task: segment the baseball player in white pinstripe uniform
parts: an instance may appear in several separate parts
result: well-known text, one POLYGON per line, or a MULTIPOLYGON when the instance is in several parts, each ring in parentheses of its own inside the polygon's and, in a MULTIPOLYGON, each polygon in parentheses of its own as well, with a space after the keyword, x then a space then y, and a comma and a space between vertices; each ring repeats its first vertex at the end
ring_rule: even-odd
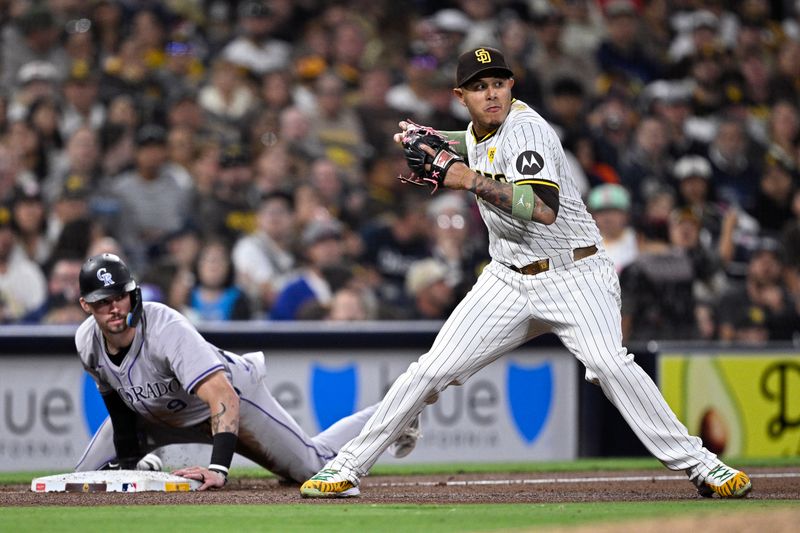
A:
POLYGON ((432 129, 404 122, 394 140, 403 143, 412 173, 408 181, 471 191, 476 195, 482 217, 489 231, 489 248, 492 259, 470 291, 444 324, 429 352, 421 356, 395 382, 358 437, 344 445, 336 458, 300 488, 305 497, 337 497, 358 495, 359 478, 367 474, 384 449, 415 419, 426 403, 432 403, 449 384, 461 384, 490 362, 542 333, 553 331, 586 368, 585 379, 600 386, 650 452, 671 470, 684 470, 703 496, 743 497, 752 489, 747 474, 726 466, 679 422, 652 381, 622 345, 619 284, 614 265, 602 248, 602 239, 581 198, 556 133, 539 114, 523 102, 512 99, 513 75, 499 50, 485 47, 468 51, 459 58, 454 93, 471 115, 462 150, 434 142, 432 129))
MULTIPOLYGON (((240 355, 219 349, 207 342, 182 314, 160 303, 142 302, 140 290, 127 267, 115 254, 103 254, 86 260, 80 274, 81 306, 90 315, 77 330, 75 340, 82 364, 95 381, 109 413, 80 458, 76 470, 97 470, 110 467, 135 468, 145 454, 165 445, 180 443, 212 443, 211 459, 208 467, 194 466, 177 470, 176 474, 201 481, 200 490, 224 486, 234 452, 240 453, 286 480, 303 481, 335 455, 341 445, 354 437, 378 406, 371 406, 340 420, 315 437, 308 436, 274 398, 267 387, 265 361, 262 352, 240 355)), ((398 458, 406 455, 414 448, 416 432, 411 427, 390 451, 398 458)))

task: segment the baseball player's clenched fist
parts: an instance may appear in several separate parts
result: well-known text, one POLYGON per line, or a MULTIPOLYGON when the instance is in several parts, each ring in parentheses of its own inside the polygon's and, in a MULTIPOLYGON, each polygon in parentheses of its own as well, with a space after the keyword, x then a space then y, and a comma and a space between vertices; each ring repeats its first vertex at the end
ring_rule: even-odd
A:
POLYGON ((226 484, 227 478, 222 473, 202 467, 197 466, 193 466, 173 471, 172 473, 179 476, 200 481, 203 484, 197 489, 201 491, 214 488, 222 488, 226 484))

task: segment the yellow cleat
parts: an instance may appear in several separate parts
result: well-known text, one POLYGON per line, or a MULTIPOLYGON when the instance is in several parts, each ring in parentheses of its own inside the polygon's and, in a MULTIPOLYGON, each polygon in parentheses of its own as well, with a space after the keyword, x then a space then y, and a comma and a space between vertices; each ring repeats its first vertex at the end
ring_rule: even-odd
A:
POLYGON ((338 470, 328 469, 323 469, 310 479, 303 483, 300 489, 301 496, 311 498, 337 498, 354 497, 358 496, 360 492, 357 485, 343 476, 338 470))
POLYGON ((699 491, 702 496, 709 497, 713 497, 715 493, 719 498, 745 498, 752 489, 752 485, 749 476, 743 472, 728 467, 721 464, 710 472, 704 482, 704 490, 699 491))

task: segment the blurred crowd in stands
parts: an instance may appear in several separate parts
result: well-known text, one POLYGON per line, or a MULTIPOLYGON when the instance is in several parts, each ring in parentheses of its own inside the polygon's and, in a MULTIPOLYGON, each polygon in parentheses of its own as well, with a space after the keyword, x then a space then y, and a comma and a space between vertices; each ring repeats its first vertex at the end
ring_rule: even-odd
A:
POLYGON ((164 302, 195 320, 365 320, 445 318, 488 262, 486 236, 473 196, 459 192, 430 193, 399 182, 395 176, 408 172, 401 150, 391 141, 399 120, 407 118, 445 130, 463 129, 470 118, 452 95, 455 59, 463 50, 484 44, 502 49, 515 72, 514 95, 535 107, 558 131, 586 201, 621 275, 624 338, 753 342, 798 339, 800 323, 800 2, 791 0, 444 0, 240 0, 3 0, 0 9, 0 323, 76 323, 85 318, 78 304, 78 272, 85 257, 108 250, 128 260, 148 299, 164 302))

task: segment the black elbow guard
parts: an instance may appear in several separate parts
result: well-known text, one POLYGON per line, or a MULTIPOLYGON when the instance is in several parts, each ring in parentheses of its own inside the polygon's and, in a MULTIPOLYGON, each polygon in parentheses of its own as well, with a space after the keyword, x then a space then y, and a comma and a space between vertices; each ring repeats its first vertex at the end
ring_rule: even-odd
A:
POLYGON ((560 189, 554 184, 546 184, 536 183, 531 185, 537 197, 541 200, 557 215, 559 210, 560 203, 559 198, 559 193, 560 189))

